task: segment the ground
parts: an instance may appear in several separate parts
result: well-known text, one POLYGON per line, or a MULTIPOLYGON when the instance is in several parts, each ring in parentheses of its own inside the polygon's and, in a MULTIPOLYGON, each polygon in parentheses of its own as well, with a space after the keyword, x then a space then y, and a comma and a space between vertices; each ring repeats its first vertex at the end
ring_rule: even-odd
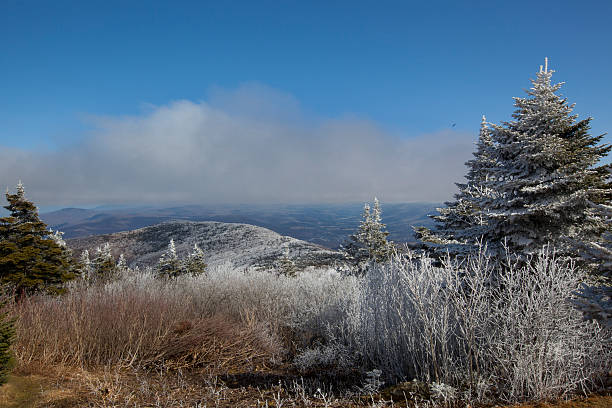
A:
MULTIPOLYGON (((296 381, 292 384, 274 385, 275 376, 244 378, 228 378, 210 377, 201 374, 167 373, 146 373, 116 368, 112 371, 57 370, 49 375, 22 373, 11 375, 8 382, 0 388, 0 408, 31 408, 52 407, 59 408, 94 407, 276 407, 364 407, 405 406, 405 403, 380 403, 377 396, 370 397, 334 399, 324 390, 314 395, 304 394, 305 382, 296 381)), ((595 395, 590 397, 555 403, 534 403, 515 406, 522 408, 612 408, 612 395, 595 395)))

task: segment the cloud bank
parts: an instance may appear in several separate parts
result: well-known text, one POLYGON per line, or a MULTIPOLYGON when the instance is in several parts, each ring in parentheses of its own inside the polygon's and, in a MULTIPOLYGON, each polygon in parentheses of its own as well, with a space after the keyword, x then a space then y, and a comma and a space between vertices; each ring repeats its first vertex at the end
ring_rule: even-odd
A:
POLYGON ((462 181, 466 170, 464 163, 473 151, 474 135, 446 131, 414 137, 404 137, 385 131, 373 122, 353 117, 328 119, 305 114, 293 97, 262 86, 250 84, 234 90, 214 89, 206 102, 177 101, 164 106, 150 107, 140 115, 120 117, 97 117, 93 119, 93 131, 76 144, 56 152, 35 152, 0 147, 0 180, 5 185, 14 186, 19 179, 23 180, 29 196, 41 205, 63 205, 127 203, 321 203, 367 201, 376 195, 384 202, 441 201, 449 199, 456 190, 454 182, 462 181))

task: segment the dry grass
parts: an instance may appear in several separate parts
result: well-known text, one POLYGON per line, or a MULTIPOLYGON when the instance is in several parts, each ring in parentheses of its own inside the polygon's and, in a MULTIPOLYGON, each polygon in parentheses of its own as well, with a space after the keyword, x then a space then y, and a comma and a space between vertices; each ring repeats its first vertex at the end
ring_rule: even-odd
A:
POLYGON ((76 290, 60 298, 33 296, 13 306, 13 313, 18 316, 17 339, 14 349, 18 364, 22 369, 57 365, 88 368, 109 366, 130 367, 158 367, 169 364, 177 368, 200 367, 217 367, 230 370, 232 366, 245 367, 268 364, 282 351, 278 344, 261 323, 251 320, 237 321, 231 317, 223 315, 204 317, 188 302, 177 297, 165 297, 153 291, 136 290, 132 287, 122 287, 118 290, 111 290, 107 287, 101 286, 76 290))
MULTIPOLYGON (((33 296, 11 305, 11 313, 18 317, 17 338, 14 348, 17 366, 10 383, 0 390, 0 407, 321 407, 434 406, 432 401, 405 399, 401 394, 394 402, 380 400, 388 394, 375 394, 379 386, 371 387, 363 376, 365 369, 369 369, 349 341, 343 344, 340 329, 345 328, 345 340, 355 336, 344 323, 351 317, 363 319, 364 313, 355 308, 355 300, 365 297, 397 307, 397 302, 386 302, 391 298, 361 292, 364 281, 330 272, 305 274, 292 278, 256 271, 249 272, 221 269, 206 276, 187 277, 169 281, 157 280, 145 272, 123 276, 119 281, 102 285, 75 285, 62 297, 33 296), (297 371, 299 356, 319 363, 309 371, 297 371), (331 376, 342 371, 344 379, 331 376), (323 362, 332 368, 324 372, 323 362), (337 369, 344 360, 344 371, 337 369)), ((372 332, 364 339, 381 341, 398 335, 398 325, 389 325, 387 332, 372 332)), ((388 358, 395 359, 394 349, 386 345, 379 350, 388 358)), ((375 309, 371 321, 380 325, 386 316, 375 309)), ((439 315, 439 308, 431 306, 428 311, 439 315)), ((449 401, 437 399, 437 403, 450 406, 449 401)), ((414 355, 417 346, 407 350, 414 355)), ((386 284, 384 288, 393 289, 394 285, 386 284)))

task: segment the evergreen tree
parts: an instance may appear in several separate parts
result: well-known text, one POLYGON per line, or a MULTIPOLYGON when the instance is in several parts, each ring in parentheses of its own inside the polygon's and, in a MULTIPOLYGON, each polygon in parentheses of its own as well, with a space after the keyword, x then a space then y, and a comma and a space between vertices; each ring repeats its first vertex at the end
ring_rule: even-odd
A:
POLYGON ((94 275, 93 265, 90 259, 88 250, 84 250, 81 254, 79 261, 80 276, 83 281, 90 282, 94 279, 95 273, 94 275))
POLYGON ((486 208, 481 208, 483 200, 495 194, 487 184, 491 179, 490 171, 496 165, 495 156, 495 146, 491 137, 485 116, 483 115, 476 150, 473 154, 474 158, 465 163, 468 168, 466 183, 456 183, 459 190, 453 202, 446 202, 444 207, 437 209, 438 214, 431 217, 436 221, 436 226, 433 231, 423 227, 414 228, 418 239, 423 242, 439 256, 444 256, 447 252, 454 256, 464 256, 475 250, 480 238, 486 229, 486 208))
POLYGON ((116 279, 119 273, 118 263, 115 260, 112 254, 112 250, 110 245, 108 242, 96 248, 96 255, 90 265, 91 269, 90 278, 93 281, 104 283, 110 282, 116 279))
POLYGON ((484 119, 474 159, 466 163, 469 169, 466 184, 458 184, 460 191, 455 197, 455 201, 440 209, 436 217, 437 227, 433 232, 423 228, 417 230, 418 236, 439 252, 448 250, 453 255, 466 254, 476 249, 478 241, 487 243, 489 253, 502 260, 506 250, 523 258, 535 253, 549 243, 563 256, 588 264, 594 269, 608 269, 610 256, 597 256, 610 253, 609 241, 605 238, 610 232, 610 201, 612 191, 609 180, 609 166, 598 166, 599 161, 609 153, 611 147, 600 144, 603 135, 593 137, 589 133, 591 117, 578 122, 578 116, 571 113, 574 107, 556 93, 563 84, 551 84, 552 72, 546 67, 540 69, 526 98, 515 98, 516 109, 512 121, 487 127, 484 119))
POLYGON ((393 251, 393 244, 387 240, 388 233, 385 229, 385 224, 382 223, 382 218, 380 206, 378 199, 374 197, 374 204, 372 208, 366 202, 362 215, 362 219, 358 231, 349 237, 349 242, 343 246, 343 251, 351 263, 358 268, 362 272, 369 261, 379 262, 383 262, 389 259, 393 251))
POLYGON ((367 249, 363 241, 366 237, 361 233, 362 225, 369 223, 371 218, 370 205, 366 202, 362 215, 362 219, 358 231, 355 233, 350 235, 348 241, 341 246, 341 251, 350 264, 357 269, 358 272, 363 272, 367 263, 369 256, 367 249))
POLYGON ((174 241, 175 240, 171 239, 168 246, 167 250, 161 256, 157 266, 157 270, 158 276, 166 278, 174 278, 184 273, 182 264, 177 255, 174 241))
POLYGON ((13 342, 15 334, 14 319, 10 318, 5 310, 7 301, 5 297, 0 303, 0 385, 6 383, 9 375, 12 364, 12 355, 10 347, 13 342))
POLYGON ((122 273, 127 271, 130 269, 125 258, 124 253, 120 254, 120 255, 116 265, 116 270, 117 268, 118 273, 122 273))
POLYGON ((100 283, 104 284, 115 280, 119 278, 121 274, 126 272, 130 269, 122 253, 116 261, 113 255, 111 245, 107 242, 95 249, 95 257, 91 261, 88 249, 84 250, 81 254, 79 261, 79 266, 80 276, 83 281, 88 284, 100 283))
POLYGON ((204 253, 197 244, 194 244, 194 247, 192 251, 184 262, 184 266, 183 268, 185 272, 193 276, 207 273, 206 272, 207 265, 204 258, 204 253))
POLYGON ((278 269, 282 275, 295 277, 298 271, 297 266, 294 261, 290 258, 289 254, 289 250, 286 248, 284 252, 282 257, 279 258, 278 263, 278 269))
POLYGON ((596 166, 609 152, 612 147, 600 144, 603 135, 592 137, 589 133, 591 117, 577 122, 578 115, 572 114, 574 105, 568 105, 567 100, 556 94, 562 84, 551 84, 552 71, 547 66, 540 69, 526 98, 515 98, 514 120, 492 128, 491 136, 495 144, 495 165, 490 170, 486 187, 496 194, 484 197, 480 207, 488 211, 480 213, 487 219, 483 235, 494 255, 501 255, 507 247, 510 251, 524 256, 533 254, 547 244, 551 244, 562 255, 577 260, 581 258, 581 247, 586 244, 592 246, 602 242, 604 234, 610 229, 606 220, 606 205, 610 203, 612 192, 608 179, 608 166, 596 166))
POLYGON ((368 249, 369 256, 376 262, 384 262, 390 258, 393 248, 393 244, 387 240, 389 233, 385 230, 386 225, 382 223, 382 212, 380 207, 379 200, 375 197, 372 209, 370 223, 360 226, 361 232, 366 238, 364 243, 368 249))
POLYGON ((7 189, 6 196, 8 203, 4 208, 10 212, 10 216, 0 218, 0 282, 14 285, 18 295, 44 290, 54 293, 59 293, 63 291, 63 283, 75 277, 75 270, 74 265, 67 250, 57 243, 52 232, 48 231, 46 225, 39 219, 37 207, 30 201, 26 199, 24 188, 20 181, 17 187, 17 194, 10 194, 7 189))

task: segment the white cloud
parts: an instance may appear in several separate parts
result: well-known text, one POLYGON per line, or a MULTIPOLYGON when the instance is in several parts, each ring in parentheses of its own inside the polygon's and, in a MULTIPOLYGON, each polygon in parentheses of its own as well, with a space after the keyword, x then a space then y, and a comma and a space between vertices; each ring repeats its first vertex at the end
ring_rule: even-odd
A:
POLYGON ((177 101, 164 106, 150 108, 143 115, 124 117, 97 117, 94 122, 94 132, 64 151, 43 153, 3 148, 0 152, 0 171, 2 184, 13 186, 19 178, 24 181, 30 197, 43 205, 60 205, 94 203, 295 203, 365 201, 376 195, 383 201, 440 201, 449 199, 455 191, 454 182, 461 181, 466 171, 464 163, 470 156, 475 136, 452 131, 447 131, 413 137, 402 137, 385 131, 372 122, 352 117, 329 119, 306 116, 294 98, 259 85, 247 85, 231 91, 216 88, 207 102, 177 101))

